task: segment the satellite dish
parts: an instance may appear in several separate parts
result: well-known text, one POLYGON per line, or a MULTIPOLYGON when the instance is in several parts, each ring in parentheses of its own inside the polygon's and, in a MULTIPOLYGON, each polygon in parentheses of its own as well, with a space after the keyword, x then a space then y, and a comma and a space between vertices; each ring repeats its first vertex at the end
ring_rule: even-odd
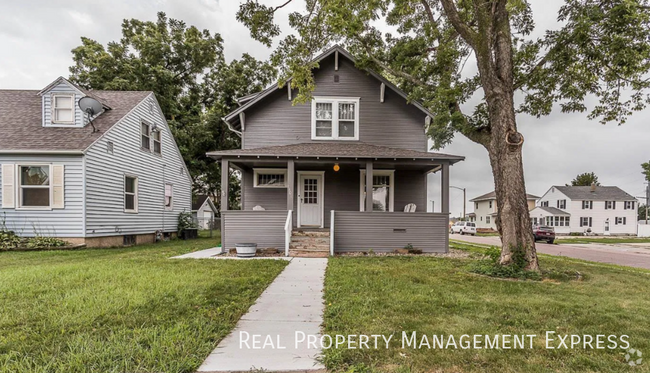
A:
POLYGON ((97 100, 91 97, 87 96, 79 99, 78 105, 85 114, 86 112, 88 122, 92 127, 94 132, 99 131, 95 127, 91 120, 93 116, 100 113, 103 109, 103 105, 97 100))

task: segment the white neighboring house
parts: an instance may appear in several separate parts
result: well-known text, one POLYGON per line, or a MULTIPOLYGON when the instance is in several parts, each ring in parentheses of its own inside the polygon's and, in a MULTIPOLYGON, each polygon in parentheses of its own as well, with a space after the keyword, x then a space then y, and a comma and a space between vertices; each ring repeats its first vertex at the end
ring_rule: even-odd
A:
MULTIPOLYGON (((474 214, 472 217, 472 213, 468 214, 470 221, 475 221, 478 229, 490 229, 497 230, 496 223, 497 212, 498 210, 495 190, 470 200, 470 202, 474 202, 474 214)), ((529 210, 535 207, 535 200, 539 198, 539 197, 529 194, 527 194, 528 206, 529 210)))
POLYGON ((0 218, 7 228, 23 236, 40 235, 58 237, 73 243, 85 243, 89 246, 116 246, 135 243, 154 242, 156 230, 171 234, 177 231, 178 214, 191 209, 191 178, 153 92, 115 91, 87 91, 60 77, 42 90, 0 90, 0 218), (102 111, 94 116, 90 124, 78 104, 79 100, 87 96, 102 103, 102 111))
POLYGON ((192 209, 192 215, 194 219, 198 224, 200 229, 209 229, 211 224, 214 224, 215 217, 217 216, 218 211, 212 200, 208 196, 204 195, 198 195, 196 200, 193 204, 192 209))
POLYGON ((636 199, 616 186, 552 186, 539 200, 536 208, 530 212, 532 222, 554 227, 556 234, 584 233, 589 229, 593 234, 602 235, 637 235, 637 215, 638 203, 636 199))

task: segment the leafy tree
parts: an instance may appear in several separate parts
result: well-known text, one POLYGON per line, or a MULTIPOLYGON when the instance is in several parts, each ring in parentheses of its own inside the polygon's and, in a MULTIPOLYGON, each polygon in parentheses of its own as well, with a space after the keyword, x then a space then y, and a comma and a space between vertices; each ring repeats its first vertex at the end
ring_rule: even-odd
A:
MULTIPOLYGON (((223 41, 220 35, 186 25, 183 21, 168 18, 160 11, 155 22, 147 22, 134 19, 124 20, 122 24, 122 38, 118 41, 110 42, 105 46, 93 40, 81 37, 82 44, 72 51, 74 63, 70 68, 71 80, 87 89, 108 90, 149 90, 155 93, 193 178, 193 191, 197 194, 219 195, 220 169, 218 163, 205 156, 206 151, 237 148, 240 144, 237 136, 229 130, 221 118, 237 106, 235 98, 261 90, 275 78, 276 72, 268 63, 258 61, 246 53, 241 59, 226 63, 223 54, 223 41)), ((238 205, 239 180, 237 175, 231 174, 231 206, 238 205)))
MULTIPOLYGON (((647 205, 643 204, 645 205, 639 205, 638 212, 638 220, 641 221, 645 221, 646 219, 646 210, 648 209, 647 205)), ((650 214, 650 211, 649 212, 650 214)))
POLYGON ((646 181, 646 182, 650 182, 650 161, 641 164, 642 170, 642 174, 644 174, 646 181))
POLYGON ((592 172, 588 173, 583 173, 576 176, 571 182, 571 186, 591 186, 593 182, 596 186, 600 186, 601 185, 598 181, 598 177, 592 172))
MULTIPOLYGON (((408 93, 410 98, 421 102, 435 114, 427 132, 437 149, 451 142, 456 132, 487 148, 492 168, 499 212, 496 222, 502 241, 500 264, 511 265, 515 251, 523 252, 527 269, 538 270, 538 264, 526 201, 522 154, 524 139, 517 129, 516 113, 527 113, 538 117, 549 114, 555 106, 563 112, 589 112, 588 117, 605 122, 615 121, 621 125, 632 112, 643 109, 648 102, 647 90, 650 84, 646 75, 650 67, 650 23, 648 0, 567 0, 558 13, 558 29, 546 31, 540 38, 530 37, 535 27, 530 6, 526 0, 384 0, 368 1, 346 0, 306 0, 304 11, 289 14, 289 24, 296 31, 281 40, 272 60, 281 65, 282 83, 291 75, 291 86, 299 90, 296 100, 301 103, 310 100, 314 85, 312 70, 317 65, 309 62, 319 50, 333 43, 342 43, 356 56, 359 66, 371 68, 389 77, 408 93), (470 113, 462 105, 475 95, 483 99, 470 113), (586 96, 595 96, 598 102, 590 109, 585 102, 586 96), (392 27, 389 33, 378 27, 380 20, 392 27), (473 63, 477 73, 463 67, 473 63), (521 104, 515 103, 515 91, 521 99, 521 104)), ((275 12, 292 0, 273 8, 248 0, 241 5, 237 16, 251 31, 253 37, 269 46, 280 31, 274 20, 275 12)))

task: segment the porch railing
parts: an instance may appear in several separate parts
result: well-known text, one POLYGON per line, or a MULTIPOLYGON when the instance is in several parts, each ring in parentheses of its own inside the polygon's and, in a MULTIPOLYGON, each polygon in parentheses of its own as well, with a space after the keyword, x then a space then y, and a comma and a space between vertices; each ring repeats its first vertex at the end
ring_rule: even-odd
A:
POLYGON ((289 251, 290 243, 292 235, 292 210, 289 210, 287 214, 286 220, 284 228, 285 232, 285 256, 289 256, 289 251))
POLYGON ((242 210, 228 210, 222 212, 222 218, 224 222, 224 249, 234 248, 237 243, 256 243, 259 248, 269 248, 273 247, 279 249, 285 248, 286 240, 284 231, 288 210, 268 210, 264 211, 242 210))

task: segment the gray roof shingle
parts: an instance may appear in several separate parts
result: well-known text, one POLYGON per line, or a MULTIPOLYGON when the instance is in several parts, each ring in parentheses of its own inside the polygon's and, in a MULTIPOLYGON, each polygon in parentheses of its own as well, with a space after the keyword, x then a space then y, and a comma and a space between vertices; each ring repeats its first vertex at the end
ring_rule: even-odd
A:
POLYGON ((325 143, 305 143, 288 145, 265 147, 250 149, 239 149, 208 152, 207 155, 219 160, 224 156, 248 156, 313 157, 368 158, 375 158, 416 159, 429 160, 434 159, 438 160, 443 159, 449 160, 453 163, 463 160, 465 157, 446 154, 393 148, 368 144, 360 142, 348 142, 342 143, 338 142, 329 142, 325 143))
POLYGON ((554 207, 538 206, 535 207, 538 208, 550 213, 554 215, 563 216, 570 216, 570 213, 567 212, 554 207))
MULTIPOLYGON (((476 202, 481 201, 494 200, 496 199, 496 195, 495 191, 493 191, 474 198, 469 201, 472 202, 476 202)), ((531 194, 527 194, 527 199, 530 200, 536 200, 540 198, 540 197, 531 194)))
POLYGON ((112 109, 107 110, 95 119, 93 123, 99 132, 92 133, 92 127, 88 126, 82 128, 42 127, 42 99, 37 90, 0 90, 0 151, 83 151, 100 137, 148 96, 153 93, 146 91, 92 91, 87 93, 112 109))
POLYGON ((583 200, 606 201, 632 201, 637 199, 615 186, 596 186, 595 191, 591 191, 592 186, 553 186, 572 200, 583 200))

